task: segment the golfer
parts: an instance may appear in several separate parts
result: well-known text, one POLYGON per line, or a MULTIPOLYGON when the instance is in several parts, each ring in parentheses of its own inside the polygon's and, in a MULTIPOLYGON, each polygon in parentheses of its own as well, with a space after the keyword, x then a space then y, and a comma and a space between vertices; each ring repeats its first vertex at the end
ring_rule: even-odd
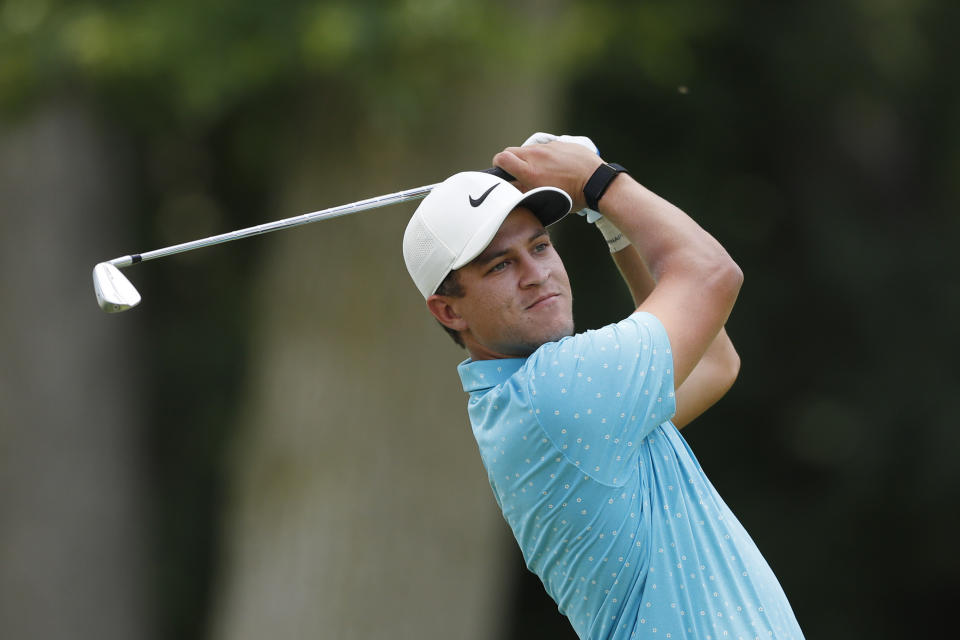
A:
POLYGON ((757 547, 708 480, 679 430, 723 396, 738 374, 739 360, 723 328, 741 287, 742 272, 719 243, 679 209, 644 188, 619 165, 605 164, 587 138, 534 134, 525 146, 506 148, 492 162, 516 178, 513 184, 488 174, 471 172, 454 175, 436 187, 417 209, 406 230, 402 247, 408 269, 433 316, 471 356, 457 367, 468 398, 468 413, 493 492, 527 562, 582 639, 670 638, 725 639, 799 639, 803 636, 784 592, 757 547), (574 334, 571 286, 546 228, 573 210, 586 210, 604 236, 638 307, 626 319, 599 329, 574 334))

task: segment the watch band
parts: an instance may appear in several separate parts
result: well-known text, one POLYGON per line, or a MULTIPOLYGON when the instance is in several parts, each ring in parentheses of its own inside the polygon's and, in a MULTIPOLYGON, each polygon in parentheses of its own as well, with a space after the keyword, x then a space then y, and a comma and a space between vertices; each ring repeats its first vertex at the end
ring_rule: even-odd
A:
POLYGON ((599 212, 598 203, 612 181, 621 173, 630 173, 622 166, 615 163, 604 163, 598 167, 589 179, 584 187, 583 191, 587 205, 591 209, 599 212))

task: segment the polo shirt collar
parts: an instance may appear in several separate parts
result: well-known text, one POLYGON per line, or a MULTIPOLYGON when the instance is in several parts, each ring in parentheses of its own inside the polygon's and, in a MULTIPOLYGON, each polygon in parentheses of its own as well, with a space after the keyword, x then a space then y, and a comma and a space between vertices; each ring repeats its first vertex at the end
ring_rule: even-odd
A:
POLYGON ((458 365, 457 369, 460 376, 464 391, 470 393, 491 388, 505 381, 517 371, 525 362, 526 358, 517 358, 474 361, 469 358, 458 365))

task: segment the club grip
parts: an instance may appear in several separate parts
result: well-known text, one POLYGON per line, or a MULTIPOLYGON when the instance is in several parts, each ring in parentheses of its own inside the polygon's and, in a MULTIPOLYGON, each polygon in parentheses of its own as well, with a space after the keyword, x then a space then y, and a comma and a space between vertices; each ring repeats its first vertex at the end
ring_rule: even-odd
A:
POLYGON ((516 178, 507 172, 502 169, 498 167, 493 167, 488 169, 483 170, 484 173, 488 173, 505 180, 512 182, 516 180, 516 178))

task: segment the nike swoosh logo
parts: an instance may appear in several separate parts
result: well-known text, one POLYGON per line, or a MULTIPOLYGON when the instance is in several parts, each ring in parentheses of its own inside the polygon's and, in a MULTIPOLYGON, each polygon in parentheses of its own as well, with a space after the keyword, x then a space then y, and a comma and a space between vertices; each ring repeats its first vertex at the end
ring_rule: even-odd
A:
POLYGON ((472 207, 479 207, 484 201, 488 196, 499 184, 495 184, 492 186, 478 198, 474 198, 471 196, 469 196, 469 202, 472 207))

